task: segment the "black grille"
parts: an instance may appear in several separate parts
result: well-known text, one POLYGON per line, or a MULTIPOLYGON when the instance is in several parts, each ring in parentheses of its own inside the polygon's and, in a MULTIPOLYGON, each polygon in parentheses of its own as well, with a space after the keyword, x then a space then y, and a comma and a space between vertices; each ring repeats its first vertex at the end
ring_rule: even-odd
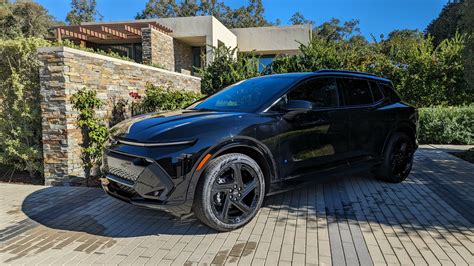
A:
POLYGON ((136 165, 132 162, 137 158, 113 154, 114 155, 108 154, 105 159, 106 159, 106 165, 105 169, 107 173, 111 174, 120 178, 132 181, 136 181, 139 176, 143 171, 145 167, 136 165))
POLYGON ((139 172, 127 171, 127 169, 122 169, 108 166, 108 173, 124 179, 132 181, 136 181, 136 180, 141 172, 139 172))

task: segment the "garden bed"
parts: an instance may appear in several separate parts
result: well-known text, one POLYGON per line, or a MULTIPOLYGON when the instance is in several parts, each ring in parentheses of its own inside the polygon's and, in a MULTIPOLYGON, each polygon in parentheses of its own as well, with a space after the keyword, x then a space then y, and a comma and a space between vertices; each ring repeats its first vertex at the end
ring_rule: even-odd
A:
POLYGON ((0 165, 0 182, 9 183, 25 184, 38 185, 43 185, 44 181, 42 177, 35 176, 33 177, 26 171, 22 171, 14 170, 10 166, 0 165))
POLYGON ((474 163, 474 148, 471 148, 471 149, 461 152, 450 152, 450 154, 462 159, 471 163, 474 163))

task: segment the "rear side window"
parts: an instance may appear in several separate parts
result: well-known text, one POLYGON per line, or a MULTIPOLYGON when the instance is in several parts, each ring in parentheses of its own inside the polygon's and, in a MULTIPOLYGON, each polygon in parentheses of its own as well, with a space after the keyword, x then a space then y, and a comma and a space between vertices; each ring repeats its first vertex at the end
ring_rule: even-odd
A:
POLYGON ((297 87, 288 94, 288 100, 304 100, 312 102, 314 108, 321 108, 336 107, 339 105, 339 101, 336 82, 334 78, 316 78, 304 82, 297 87))
POLYGON ((379 83, 379 87, 382 89, 383 93, 387 99, 388 98, 389 98, 391 102, 396 102, 401 101, 400 97, 398 96, 394 90, 391 85, 382 83, 379 83))
POLYGON ((374 102, 377 102, 383 99, 383 95, 377 83, 373 81, 371 81, 369 82, 373 97, 374 102))
POLYGON ((369 83, 365 80, 361 79, 343 78, 339 78, 337 82, 342 94, 343 94, 345 105, 351 105, 349 106, 358 105, 365 105, 373 103, 372 94, 370 90, 369 83))

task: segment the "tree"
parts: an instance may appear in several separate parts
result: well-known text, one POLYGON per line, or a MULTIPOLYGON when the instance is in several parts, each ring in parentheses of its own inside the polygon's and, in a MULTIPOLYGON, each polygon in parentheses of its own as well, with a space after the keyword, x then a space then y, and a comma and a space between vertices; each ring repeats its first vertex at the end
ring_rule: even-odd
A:
POLYGON ((71 5, 71 10, 66 17, 66 21, 71 25, 78 25, 82 22, 89 22, 103 19, 102 16, 96 9, 96 0, 72 0, 71 5))
POLYGON ((31 176, 38 176, 42 171, 42 155, 41 112, 40 79, 39 75, 40 63, 36 55, 38 47, 46 47, 51 45, 51 43, 41 38, 17 38, 15 39, 0 39, 0 163, 4 165, 12 166, 12 171, 28 171, 31 176))
POLYGON ((290 19, 290 23, 293 25, 299 25, 310 24, 314 24, 314 21, 310 20, 305 18, 303 14, 299 12, 295 12, 290 19))
POLYGON ((0 38, 14 38, 22 36, 25 37, 44 37, 48 35, 50 30, 56 23, 54 19, 43 6, 30 1, 17 1, 12 3, 5 1, 1 4, 0 13, 0 38))
POLYGON ((268 25, 272 25, 264 18, 264 8, 261 0, 249 0, 248 5, 234 9, 224 4, 224 1, 210 0, 203 0, 199 1, 191 0, 184 0, 178 3, 174 0, 149 0, 146 5, 144 10, 136 16, 137 19, 158 18, 196 16, 204 16, 211 15, 215 17, 225 25, 230 28, 263 26, 268 25))
POLYGON ((463 32, 462 28, 461 23, 462 10, 464 5, 464 0, 450 0, 443 8, 438 17, 431 22, 425 30, 425 34, 433 36, 435 46, 439 45, 444 39, 451 38, 458 32, 463 32))
POLYGON ((237 48, 232 48, 224 46, 219 47, 214 47, 212 52, 214 56, 213 62, 206 66, 198 70, 201 81, 201 89, 204 94, 212 94, 222 89, 239 81, 250 78, 255 77, 260 75, 258 67, 258 59, 253 53, 239 53, 236 59, 235 55, 237 48))
POLYGON ((466 42, 466 46, 464 51, 465 73, 465 77, 470 86, 472 92, 474 89, 474 1, 465 1, 465 6, 462 15, 462 26, 466 31, 467 34, 470 34, 470 38, 466 42))
POLYGON ((146 5, 144 10, 140 13, 136 15, 136 19, 159 18, 173 17, 177 17, 178 15, 178 7, 175 0, 149 0, 146 5))
POLYGON ((422 37, 420 31, 416 30, 405 29, 403 30, 395 30, 389 33, 388 40, 395 39, 393 38, 412 39, 417 39, 421 37, 422 37))
POLYGON ((230 28, 256 27, 272 25, 264 18, 264 8, 262 0, 249 0, 248 6, 243 6, 233 11, 228 13, 231 19, 226 22, 230 28))
POLYGON ((320 25, 314 28, 315 36, 328 40, 335 41, 339 41, 346 40, 356 35, 360 35, 359 20, 353 20, 347 21, 342 25, 340 25, 341 21, 333 17, 331 20, 320 25))

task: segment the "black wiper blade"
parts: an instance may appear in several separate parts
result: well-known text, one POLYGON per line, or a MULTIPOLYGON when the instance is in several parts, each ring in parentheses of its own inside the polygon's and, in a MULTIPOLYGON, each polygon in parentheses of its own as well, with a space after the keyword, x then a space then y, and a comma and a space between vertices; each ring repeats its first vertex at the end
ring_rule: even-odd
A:
POLYGON ((215 111, 217 110, 206 108, 194 108, 196 109, 192 109, 190 110, 201 111, 215 111))

